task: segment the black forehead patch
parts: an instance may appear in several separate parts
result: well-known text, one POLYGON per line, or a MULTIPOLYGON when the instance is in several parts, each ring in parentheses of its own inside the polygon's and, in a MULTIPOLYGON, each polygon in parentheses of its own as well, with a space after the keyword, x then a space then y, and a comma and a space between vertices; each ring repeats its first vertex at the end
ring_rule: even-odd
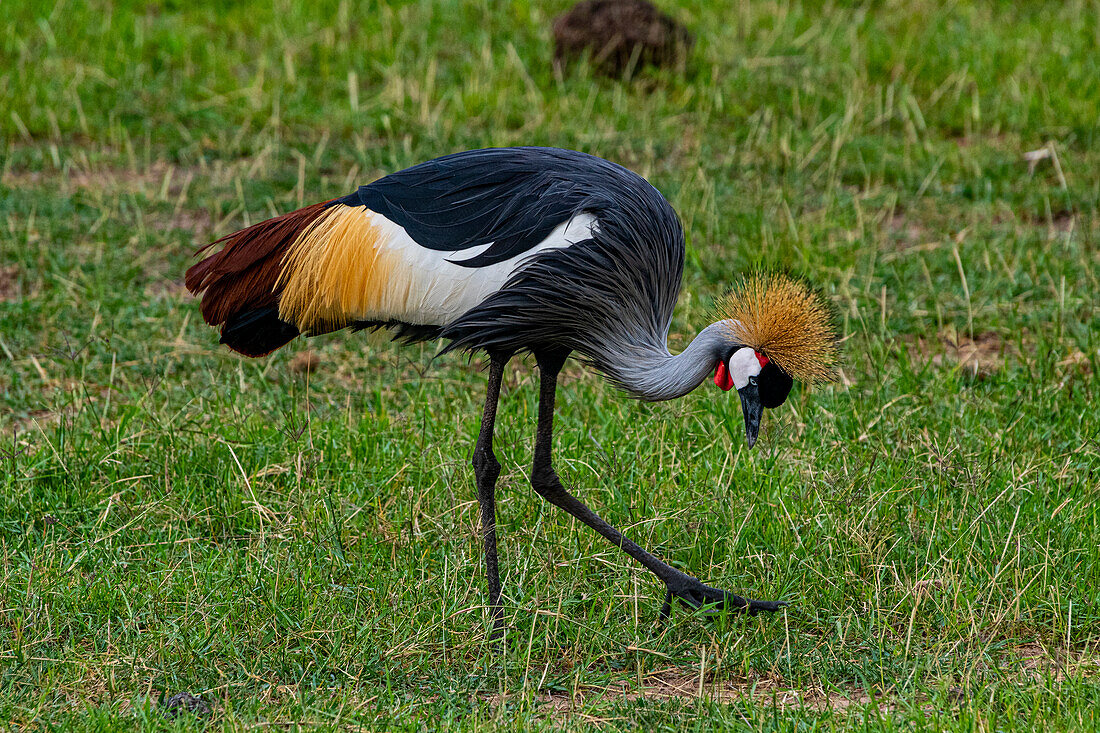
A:
POLYGON ((758 378, 759 395, 761 402, 765 408, 773 409, 783 404, 792 388, 794 379, 772 362, 770 360, 762 369, 758 378))

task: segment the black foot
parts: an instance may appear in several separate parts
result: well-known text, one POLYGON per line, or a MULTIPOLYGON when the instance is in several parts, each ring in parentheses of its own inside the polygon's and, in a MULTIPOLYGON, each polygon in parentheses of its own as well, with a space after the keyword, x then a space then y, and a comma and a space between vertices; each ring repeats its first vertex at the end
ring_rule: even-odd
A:
POLYGON ((701 609, 709 615, 722 611, 742 610, 752 616, 760 612, 775 612, 787 606, 787 602, 777 601, 762 601, 747 599, 725 591, 707 586, 699 581, 667 586, 666 598, 660 612, 661 619, 667 619, 670 615, 672 597, 676 598, 686 606, 694 610, 701 609))

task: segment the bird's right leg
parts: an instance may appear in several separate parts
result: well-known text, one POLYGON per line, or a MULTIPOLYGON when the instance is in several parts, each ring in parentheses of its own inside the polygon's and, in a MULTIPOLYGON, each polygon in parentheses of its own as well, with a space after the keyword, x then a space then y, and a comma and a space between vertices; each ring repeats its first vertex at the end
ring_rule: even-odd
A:
POLYGON ((704 584, 698 579, 670 566, 626 537, 616 528, 604 520, 564 488, 552 465, 551 456, 553 423, 557 376, 569 352, 535 352, 540 372, 540 388, 538 422, 531 483, 535 491, 542 497, 586 524, 645 567, 666 584, 667 593, 660 614, 663 619, 669 615, 673 596, 692 608, 715 606, 731 609, 743 609, 752 615, 761 611, 777 611, 788 604, 781 602, 750 600, 704 584))
POLYGON ((489 378, 480 431, 473 455, 472 462, 476 480, 489 600, 492 618, 491 640, 499 639, 503 632, 503 609, 501 603, 501 586, 499 577, 495 519, 495 485, 501 469, 492 447, 496 415, 503 372, 509 357, 491 354, 489 378))

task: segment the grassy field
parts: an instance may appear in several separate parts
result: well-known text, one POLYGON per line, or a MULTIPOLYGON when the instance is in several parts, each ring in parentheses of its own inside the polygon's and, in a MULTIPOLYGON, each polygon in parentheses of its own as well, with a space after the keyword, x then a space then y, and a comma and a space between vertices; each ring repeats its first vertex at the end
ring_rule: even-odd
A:
POLYGON ((254 3, 209 10, 186 3, 59 2, 0 4, 0 715, 15 728, 186 728, 571 729, 980 730, 1100 728, 1100 392, 1100 5, 1082 0, 1053 3, 685 3, 673 11, 699 38, 684 71, 646 73, 628 83, 594 77, 583 65, 555 72, 549 23, 568 3, 466 1, 440 4, 254 3), (536 397, 532 362, 510 366, 498 426, 500 525, 508 636, 504 654, 489 646, 471 457, 484 391, 484 364, 348 333, 297 342, 266 360, 245 361, 220 348, 181 282, 196 246, 249 223, 343 193, 388 171, 462 148, 516 144, 558 145, 600 154, 645 174, 679 210, 688 233, 688 265, 670 344, 682 349, 736 274, 758 265, 796 268, 822 286, 842 314, 845 358, 840 384, 796 393, 768 422, 757 449, 746 451, 738 400, 707 385, 676 403, 634 403, 576 365, 558 394, 557 466, 581 498, 676 565, 720 587, 792 604, 777 617, 701 619, 681 610, 658 629, 662 587, 646 572, 532 493, 527 481, 536 397), (211 713, 165 718, 162 701, 183 691, 204 699, 211 713))

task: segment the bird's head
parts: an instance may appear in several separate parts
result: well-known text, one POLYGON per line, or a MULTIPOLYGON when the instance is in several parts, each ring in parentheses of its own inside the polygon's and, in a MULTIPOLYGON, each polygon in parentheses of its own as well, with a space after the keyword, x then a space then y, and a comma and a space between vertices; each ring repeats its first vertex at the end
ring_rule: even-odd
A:
POLYGON ((729 357, 718 362, 714 381, 717 386, 726 391, 736 389, 740 399, 745 419, 746 437, 750 449, 758 437, 760 422, 764 408, 773 409, 784 403, 793 385, 793 378, 779 367, 765 355, 750 347, 740 346, 732 350, 729 357))
POLYGON ((727 345, 716 366, 715 384, 723 390, 737 389, 744 415, 747 441, 750 449, 756 441, 764 408, 773 409, 784 403, 796 380, 808 383, 828 382, 834 379, 839 356, 837 344, 838 336, 830 306, 823 296, 802 280, 779 274, 756 274, 747 277, 719 303, 718 310, 727 345))

